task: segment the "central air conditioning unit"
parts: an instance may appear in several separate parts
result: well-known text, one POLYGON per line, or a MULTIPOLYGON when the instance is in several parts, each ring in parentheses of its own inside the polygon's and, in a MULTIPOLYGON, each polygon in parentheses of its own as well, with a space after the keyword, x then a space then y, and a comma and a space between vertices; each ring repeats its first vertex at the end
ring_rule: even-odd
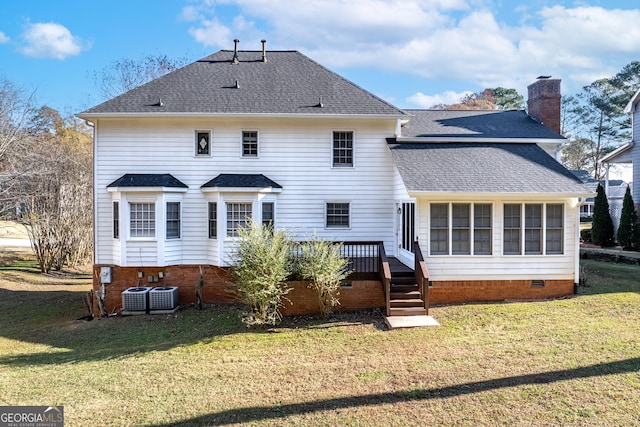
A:
POLYGON ((131 287, 122 292, 122 299, 123 315, 140 314, 146 313, 148 309, 148 295, 152 288, 150 287, 131 287))
POLYGON ((174 312, 178 309, 178 286, 167 286, 165 287, 154 287, 149 293, 149 308, 151 314, 169 313, 174 312))

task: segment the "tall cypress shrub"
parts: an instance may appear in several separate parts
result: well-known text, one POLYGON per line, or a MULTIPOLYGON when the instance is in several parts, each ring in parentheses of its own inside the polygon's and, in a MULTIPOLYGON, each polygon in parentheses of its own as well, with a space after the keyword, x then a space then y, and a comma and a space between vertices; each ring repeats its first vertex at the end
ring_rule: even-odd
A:
POLYGON ((613 246, 614 242, 614 229, 612 220, 610 214, 608 201, 602 185, 598 184, 596 197, 594 203, 594 209, 592 227, 592 242, 603 247, 613 246))
POLYGON ((640 234, 640 227, 637 223, 638 218, 629 186, 627 187, 624 198, 619 227, 617 233, 617 242, 626 250, 631 250, 636 242, 637 244, 640 234))

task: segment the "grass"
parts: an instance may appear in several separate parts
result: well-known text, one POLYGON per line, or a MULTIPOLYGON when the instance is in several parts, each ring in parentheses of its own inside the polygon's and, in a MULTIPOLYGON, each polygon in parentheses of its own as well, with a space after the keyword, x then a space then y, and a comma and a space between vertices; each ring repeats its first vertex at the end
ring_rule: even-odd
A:
POLYGON ((442 327, 387 331, 380 311, 335 314, 329 321, 308 317, 287 318, 281 326, 266 330, 247 330, 240 321, 237 308, 230 306, 207 306, 202 312, 189 307, 173 315, 118 317, 88 322, 73 320, 87 311, 81 299, 90 287, 90 277, 76 274, 47 277, 28 271, 29 257, 2 254, 0 277, 0 405, 64 405, 66 426, 327 425, 367 426, 442 425, 550 425, 603 426, 640 425, 640 267, 591 261, 583 263, 587 284, 574 298, 535 302, 457 305, 431 308, 431 313, 442 327))

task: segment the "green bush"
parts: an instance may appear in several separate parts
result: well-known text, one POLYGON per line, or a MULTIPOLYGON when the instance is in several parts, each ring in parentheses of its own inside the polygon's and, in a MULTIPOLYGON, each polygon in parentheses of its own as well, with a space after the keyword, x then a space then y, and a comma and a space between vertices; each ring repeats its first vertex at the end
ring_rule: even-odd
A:
POLYGON ((640 227, 637 223, 638 219, 633 200, 631 195, 629 186, 628 185, 624 196, 620 222, 617 233, 617 239, 619 243, 626 251, 631 249, 640 242, 640 227))
POLYGON ((249 326, 260 326, 277 324, 282 318, 280 311, 287 294, 291 289, 287 284, 287 279, 291 272, 291 262, 289 256, 290 241, 285 231, 276 231, 270 226, 266 226, 252 221, 245 227, 239 229, 239 238, 235 255, 235 260, 231 270, 235 290, 239 301, 247 305, 250 309, 243 314, 243 322, 249 326))
POLYGON ((315 290, 318 296, 319 304, 322 315, 326 317, 332 312, 334 308, 340 304, 339 299, 340 283, 351 273, 348 269, 348 260, 342 254, 342 244, 330 242, 320 239, 314 235, 313 239, 302 244, 300 249, 297 266, 298 272, 302 279, 310 282, 308 287, 315 290))
POLYGON ((592 242, 603 247, 613 246, 614 242, 614 232, 613 223, 610 215, 607 197, 602 186, 599 184, 597 188, 597 194, 595 198, 592 228, 592 242))

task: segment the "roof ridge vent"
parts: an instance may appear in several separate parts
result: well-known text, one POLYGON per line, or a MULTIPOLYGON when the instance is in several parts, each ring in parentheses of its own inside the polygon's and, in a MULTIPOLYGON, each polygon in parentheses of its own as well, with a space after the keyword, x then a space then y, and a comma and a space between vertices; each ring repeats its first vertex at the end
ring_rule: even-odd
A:
POLYGON ((232 62, 233 64, 237 64, 239 63, 238 54, 238 47, 239 41, 238 39, 234 39, 234 56, 232 62))
POLYGON ((266 40, 264 39, 261 40, 262 46, 262 61, 263 63, 267 63, 266 52, 266 40))

